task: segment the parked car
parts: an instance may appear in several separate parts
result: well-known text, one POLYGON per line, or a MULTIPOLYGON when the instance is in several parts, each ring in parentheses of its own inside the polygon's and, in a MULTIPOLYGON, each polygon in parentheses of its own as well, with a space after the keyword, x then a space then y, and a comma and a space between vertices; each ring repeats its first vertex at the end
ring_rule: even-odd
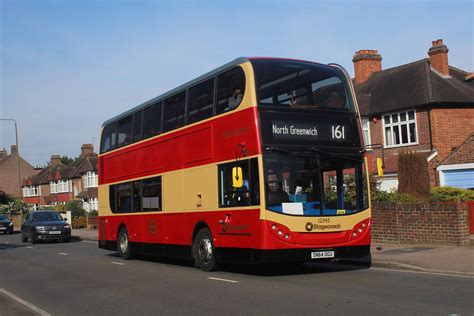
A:
POLYGON ((71 238, 71 227, 61 216, 61 215, 54 211, 36 211, 28 214, 24 222, 21 227, 21 239, 23 243, 30 239, 32 243, 42 240, 62 240, 66 242, 69 242, 71 238))
POLYGON ((2 232, 5 234, 12 234, 14 229, 14 226, 11 220, 6 216, 2 214, 0 214, 0 232, 2 232))

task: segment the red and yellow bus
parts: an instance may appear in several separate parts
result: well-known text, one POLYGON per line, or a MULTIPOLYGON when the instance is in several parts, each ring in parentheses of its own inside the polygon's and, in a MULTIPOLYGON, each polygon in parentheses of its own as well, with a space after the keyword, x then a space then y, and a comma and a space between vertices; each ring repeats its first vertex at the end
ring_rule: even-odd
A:
POLYGON ((220 263, 249 263, 323 260, 329 258, 348 258, 369 256, 370 252, 370 226, 371 216, 366 167, 359 115, 351 81, 343 67, 289 59, 265 58, 239 58, 227 64, 113 118, 103 123, 99 161, 99 247, 116 251, 125 259, 140 253, 193 259, 202 270, 215 270, 220 263))

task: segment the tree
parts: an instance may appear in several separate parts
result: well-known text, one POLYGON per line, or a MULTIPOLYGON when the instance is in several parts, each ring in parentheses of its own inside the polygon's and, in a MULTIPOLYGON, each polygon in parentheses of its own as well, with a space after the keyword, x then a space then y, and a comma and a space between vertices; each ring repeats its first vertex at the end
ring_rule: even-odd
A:
POLYGON ((4 191, 0 191, 0 205, 3 204, 8 204, 8 203, 13 201, 14 199, 9 195, 5 192, 4 191))
POLYGON ((66 165, 70 165, 72 163, 77 159, 66 156, 68 155, 63 155, 61 158, 61 162, 66 165))

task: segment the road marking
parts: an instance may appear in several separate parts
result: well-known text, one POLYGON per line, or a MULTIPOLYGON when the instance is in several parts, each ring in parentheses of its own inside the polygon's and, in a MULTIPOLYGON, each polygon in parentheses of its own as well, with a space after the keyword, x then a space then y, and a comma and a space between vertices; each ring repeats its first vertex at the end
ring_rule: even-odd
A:
POLYGON ((29 308, 34 311, 43 316, 51 316, 51 314, 50 314, 38 307, 26 301, 2 288, 0 288, 0 293, 1 293, 11 298, 21 304, 29 308))
POLYGON ((60 254, 58 255, 68 256, 68 254, 66 253, 61 253, 63 252, 57 254, 60 254))
POLYGON ((212 277, 208 277, 208 279, 213 280, 225 282, 234 283, 239 283, 239 281, 226 279, 212 277))
POLYGON ((474 276, 465 275, 461 275, 445 273, 435 272, 415 271, 404 270, 396 269, 392 269, 376 268, 372 267, 369 269, 373 270, 384 271, 389 271, 406 273, 419 274, 435 275, 446 276, 463 278, 474 279, 474 276))
POLYGON ((125 265, 125 263, 115 262, 113 261, 109 263, 119 265, 125 265))
POLYGON ((82 242, 88 243, 97 244, 97 242, 85 240, 82 240, 82 242))
POLYGON ((26 249, 33 249, 33 247, 31 246, 27 246, 26 249))

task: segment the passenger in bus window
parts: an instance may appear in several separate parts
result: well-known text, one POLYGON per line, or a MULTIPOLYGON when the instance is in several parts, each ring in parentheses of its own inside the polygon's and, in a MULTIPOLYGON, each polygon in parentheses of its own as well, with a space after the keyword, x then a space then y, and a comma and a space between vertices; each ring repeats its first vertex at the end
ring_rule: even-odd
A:
POLYGON ((282 187, 281 183, 280 183, 277 175, 275 174, 269 174, 267 178, 268 194, 268 204, 271 205, 277 205, 285 202, 289 202, 289 198, 288 193, 283 190, 282 187))
POLYGON ((242 99, 242 93, 240 89, 236 89, 233 94, 233 95, 228 98, 227 103, 227 108, 224 110, 227 111, 231 110, 235 108, 241 103, 242 99))

